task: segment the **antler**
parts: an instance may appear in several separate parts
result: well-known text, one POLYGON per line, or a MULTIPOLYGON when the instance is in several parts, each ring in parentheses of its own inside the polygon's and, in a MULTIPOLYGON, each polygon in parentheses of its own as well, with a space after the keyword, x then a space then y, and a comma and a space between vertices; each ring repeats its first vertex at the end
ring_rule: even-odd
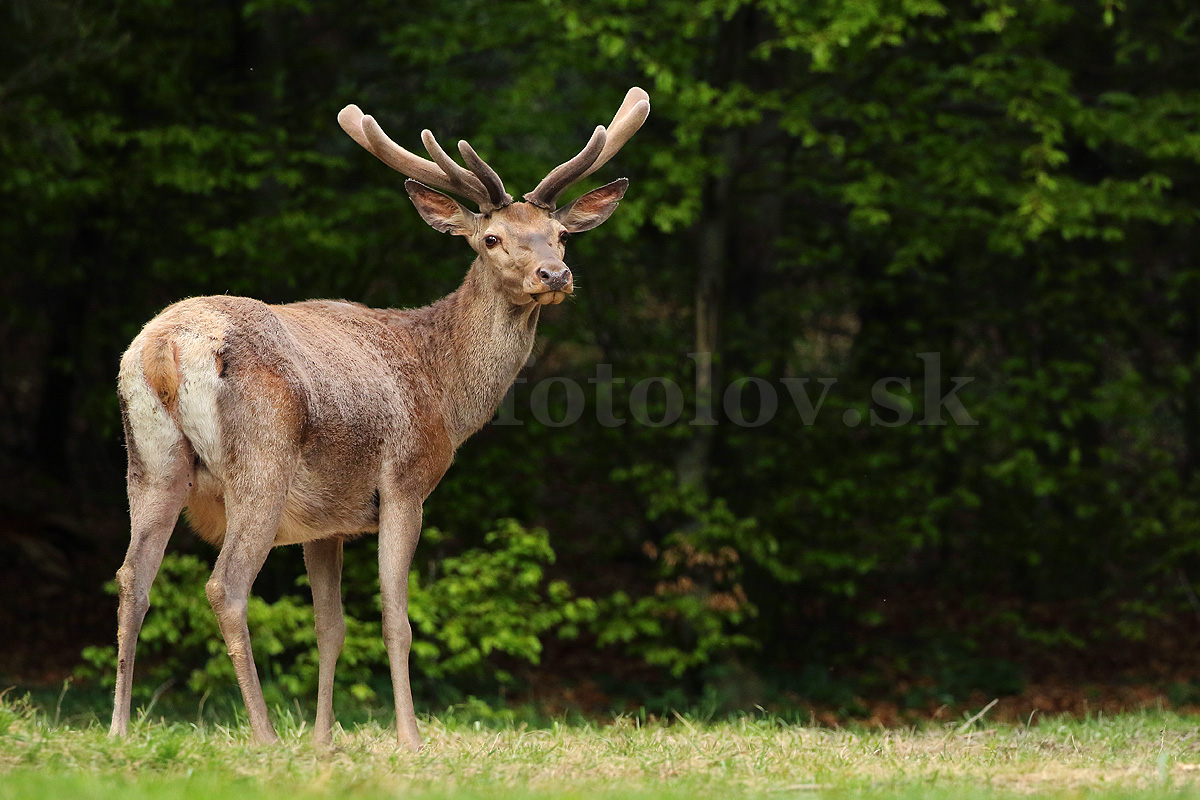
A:
MULTIPOLYGON (((372 117, 364 114, 356 105, 347 105, 338 115, 339 124, 359 144, 389 166, 403 174, 434 187, 458 194, 476 203, 484 214, 511 204, 514 200, 506 191, 499 176, 464 139, 457 146, 468 168, 461 167, 443 149, 429 130, 422 131, 422 140, 433 161, 417 156, 391 140, 372 117)), ((649 114, 649 96, 643 89, 632 87, 608 128, 599 125, 580 154, 552 170, 525 199, 534 205, 553 210, 557 199, 566 188, 589 175, 612 158, 642 125, 649 114)))
POLYGON ((572 184, 589 175, 613 157, 642 125, 649 115, 649 95, 639 87, 633 87, 628 92, 621 106, 607 129, 603 126, 597 127, 588 143, 578 155, 552 170, 533 191, 525 195, 525 199, 532 204, 553 210, 558 196, 572 184))
POLYGON ((412 153, 390 139, 374 119, 352 104, 345 107, 338 115, 339 124, 355 141, 386 164, 405 175, 434 187, 458 194, 476 203, 484 214, 513 203, 513 199, 506 191, 497 173, 480 158, 466 141, 459 141, 459 149, 467 163, 469 170, 460 166, 449 157, 429 130, 422 131, 422 141, 434 160, 430 161, 412 153))

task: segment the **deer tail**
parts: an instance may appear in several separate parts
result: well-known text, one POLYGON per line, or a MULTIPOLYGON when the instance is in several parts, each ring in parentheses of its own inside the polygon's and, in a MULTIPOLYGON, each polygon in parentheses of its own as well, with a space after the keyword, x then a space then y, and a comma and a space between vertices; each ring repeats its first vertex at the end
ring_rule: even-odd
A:
POLYGON ((167 332, 162 332, 145 343, 142 352, 142 369, 147 384, 171 416, 177 419, 179 395, 181 379, 179 346, 167 332))

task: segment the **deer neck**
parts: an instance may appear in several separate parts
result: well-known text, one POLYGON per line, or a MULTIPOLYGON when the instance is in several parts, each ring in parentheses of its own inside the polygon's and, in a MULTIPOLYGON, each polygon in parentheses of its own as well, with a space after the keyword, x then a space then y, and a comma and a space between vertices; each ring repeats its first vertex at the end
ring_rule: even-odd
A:
POLYGON ((513 305, 496 286, 487 266, 477 258, 459 289, 434 306, 442 333, 440 347, 428 363, 436 364, 448 432, 456 447, 490 420, 530 355, 535 337, 540 308, 536 302, 522 307, 513 305))

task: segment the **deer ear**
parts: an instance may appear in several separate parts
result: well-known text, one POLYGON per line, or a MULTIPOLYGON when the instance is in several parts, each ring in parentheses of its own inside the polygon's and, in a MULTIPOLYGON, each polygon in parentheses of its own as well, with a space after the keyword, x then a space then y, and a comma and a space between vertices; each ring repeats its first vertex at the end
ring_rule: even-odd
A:
POLYGON ((478 215, 468 209, 456 200, 413 179, 407 179, 403 185, 421 216, 431 227, 440 232, 464 236, 472 234, 475 230, 478 215))
POLYGON ((575 233, 592 229, 603 223, 613 213, 628 187, 628 179, 622 178, 585 194, 554 213, 554 217, 565 227, 568 232, 575 233))

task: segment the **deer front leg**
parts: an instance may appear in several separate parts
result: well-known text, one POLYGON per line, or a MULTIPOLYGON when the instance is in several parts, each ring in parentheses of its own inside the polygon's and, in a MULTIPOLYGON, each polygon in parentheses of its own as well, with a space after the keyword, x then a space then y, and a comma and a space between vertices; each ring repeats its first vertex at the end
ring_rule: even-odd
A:
POLYGON ((269 718, 254 660, 247 623, 248 600, 251 587, 273 544, 280 519, 284 495, 281 490, 260 492, 236 498, 227 497, 227 534, 212 575, 206 585, 206 594, 215 613, 232 662, 245 703, 254 741, 261 743, 271 743, 278 740, 269 718))
POLYGON ((422 519, 422 502, 411 497, 389 497, 381 491, 379 543, 380 580, 384 638, 389 658, 395 702, 398 746, 416 751, 421 743, 417 727, 409 674, 409 657, 412 639, 412 632, 408 614, 408 578, 413 557, 421 531, 422 519))
POLYGON ((319 681, 314 741, 319 749, 327 749, 332 741, 333 709, 333 686, 336 663, 344 642, 346 628, 343 610, 340 584, 343 564, 343 541, 335 538, 308 542, 303 545, 304 558, 312 592, 319 664, 319 681))
POLYGON ((124 736, 128 732, 135 653, 141 626, 149 606, 149 593, 162 561, 166 546, 187 496, 191 467, 188 457, 181 448, 172 458, 166 475, 145 477, 131 475, 127 484, 131 518, 131 539, 124 563, 117 573, 119 596, 118 627, 118 660, 113 714, 109 736, 124 736))

